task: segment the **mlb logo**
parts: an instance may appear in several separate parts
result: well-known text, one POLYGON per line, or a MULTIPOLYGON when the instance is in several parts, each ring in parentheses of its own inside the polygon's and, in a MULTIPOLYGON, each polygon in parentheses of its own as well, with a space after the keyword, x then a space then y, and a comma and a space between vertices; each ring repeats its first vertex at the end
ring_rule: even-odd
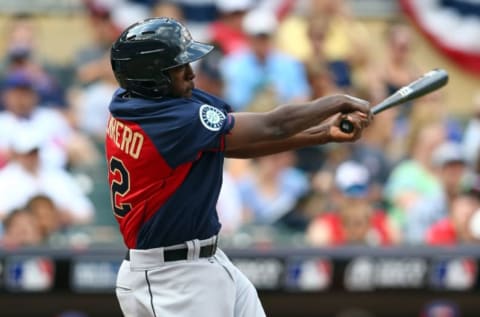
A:
POLYGON ((294 290, 313 291, 319 291, 326 290, 330 285, 332 281, 333 271, 333 267, 330 261, 326 259, 313 258, 311 259, 293 259, 288 262, 286 273, 286 288, 294 290))
POLYGON ((447 300, 437 300, 427 304, 422 311, 421 317, 460 317, 460 312, 457 304, 454 303, 447 300))
POLYGON ((470 290, 475 286, 477 278, 477 264, 475 260, 471 258, 455 258, 453 259, 444 259, 433 262, 430 277, 431 287, 438 289, 461 291, 470 290))
POLYGON ((49 290, 53 286, 54 280, 54 264, 52 260, 44 257, 34 257, 32 258, 23 258, 7 259, 5 271, 5 285, 7 289, 14 291, 32 291, 32 292, 49 290))

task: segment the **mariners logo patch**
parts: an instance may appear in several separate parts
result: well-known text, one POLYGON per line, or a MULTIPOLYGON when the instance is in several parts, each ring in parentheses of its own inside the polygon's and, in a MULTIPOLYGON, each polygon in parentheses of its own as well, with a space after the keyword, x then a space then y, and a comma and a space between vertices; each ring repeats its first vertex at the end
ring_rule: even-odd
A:
POLYGON ((226 117, 224 113, 218 109, 212 106, 205 104, 200 107, 199 112, 200 119, 202 124, 209 130, 214 131, 219 131, 221 128, 226 117))

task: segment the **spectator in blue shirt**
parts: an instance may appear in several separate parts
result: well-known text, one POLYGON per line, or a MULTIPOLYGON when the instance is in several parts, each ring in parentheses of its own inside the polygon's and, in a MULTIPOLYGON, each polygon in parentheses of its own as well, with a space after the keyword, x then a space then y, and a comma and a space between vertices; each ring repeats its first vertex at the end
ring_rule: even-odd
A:
POLYGON ((298 201, 308 190, 309 183, 305 175, 298 170, 294 168, 295 160, 295 156, 294 152, 289 151, 273 155, 256 158, 253 173, 247 177, 242 178, 238 183, 238 187, 243 205, 245 209, 246 214, 251 217, 251 222, 255 224, 272 224, 292 210, 298 201))
POLYGON ((249 39, 250 48, 228 56, 223 62, 222 68, 225 84, 224 97, 236 111, 244 110, 259 111, 270 110, 258 106, 259 100, 265 95, 270 96, 267 105, 287 102, 307 100, 310 93, 303 64, 291 57, 276 50, 273 46, 273 37, 277 27, 277 21, 275 15, 271 12, 258 9, 248 12, 243 21, 243 28, 249 39))

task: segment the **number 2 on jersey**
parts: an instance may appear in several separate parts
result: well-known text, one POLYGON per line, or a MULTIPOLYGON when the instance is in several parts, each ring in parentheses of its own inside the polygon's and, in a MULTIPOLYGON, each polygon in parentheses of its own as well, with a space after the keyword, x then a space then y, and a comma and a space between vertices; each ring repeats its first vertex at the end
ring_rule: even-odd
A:
POLYGON ((127 203, 117 203, 117 196, 124 197, 130 190, 130 176, 128 171, 124 165, 122 161, 114 157, 111 157, 109 169, 111 173, 119 175, 119 179, 112 181, 110 190, 111 192, 111 198, 114 214, 118 217, 124 217, 131 209, 131 204, 127 203))

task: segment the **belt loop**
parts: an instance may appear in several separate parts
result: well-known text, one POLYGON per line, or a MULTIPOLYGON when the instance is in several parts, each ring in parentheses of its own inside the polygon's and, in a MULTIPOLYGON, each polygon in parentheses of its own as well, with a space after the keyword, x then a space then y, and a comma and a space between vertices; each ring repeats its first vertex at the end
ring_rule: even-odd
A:
POLYGON ((200 240, 196 239, 193 240, 194 249, 194 253, 193 255, 194 259, 199 259, 200 257, 200 253, 201 249, 200 240))
POLYGON ((162 250, 159 253, 159 258, 158 260, 160 264, 164 264, 165 263, 165 259, 164 254, 165 248, 162 247, 158 249, 162 250))
POLYGON ((188 241, 186 242, 188 250, 187 253, 187 260, 194 260, 199 259, 200 253, 200 243, 198 239, 193 239, 195 240, 188 241))

